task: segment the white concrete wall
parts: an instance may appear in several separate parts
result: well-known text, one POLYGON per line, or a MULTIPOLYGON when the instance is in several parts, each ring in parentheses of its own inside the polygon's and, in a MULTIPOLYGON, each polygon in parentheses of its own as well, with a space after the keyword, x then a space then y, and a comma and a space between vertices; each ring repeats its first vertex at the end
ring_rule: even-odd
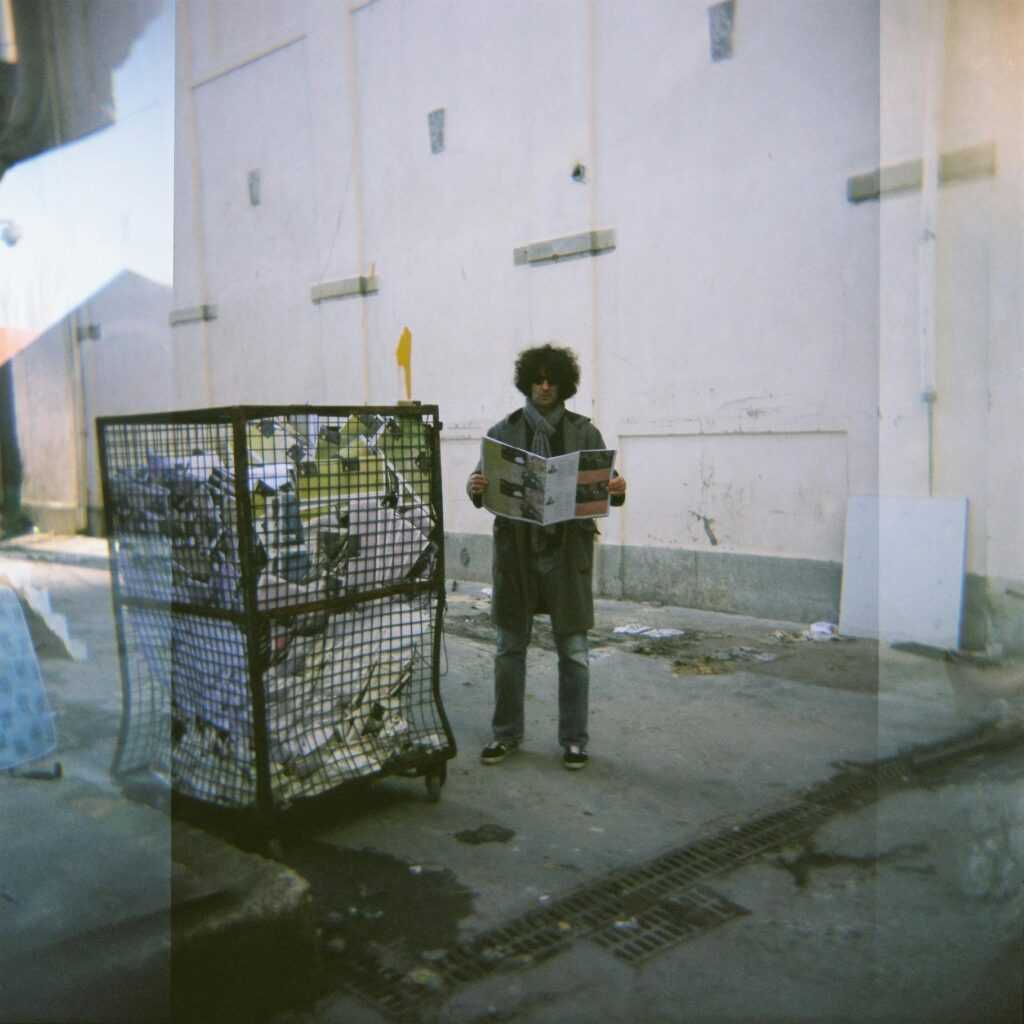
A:
POLYGON ((790 3, 783 9, 743 9, 734 61, 710 64, 704 4, 445 5, 390 3, 367 5, 353 15, 359 59, 367 251, 382 277, 382 295, 368 302, 374 394, 386 399, 396 380, 390 348, 405 322, 413 329, 417 395, 442 402, 448 433, 449 529, 476 533, 487 524, 456 498, 482 429, 519 400, 510 383, 513 354, 530 342, 557 336, 577 349, 584 363, 584 383, 573 407, 595 416, 631 478, 634 501, 609 523, 608 540, 689 548, 710 544, 697 514, 716 520, 719 549, 840 559, 845 500, 851 489, 873 488, 877 221, 869 214, 851 222, 845 191, 846 174, 877 161, 877 16, 861 5, 790 3), (617 230, 618 250, 598 258, 534 267, 513 267, 510 250, 527 242, 603 227, 617 230), (446 152, 430 154, 426 114, 438 106, 447 110, 446 152), (588 184, 573 183, 569 172, 578 160, 588 166, 588 184), (765 484, 742 468, 761 462, 765 484))
MULTIPOLYGON (((179 0, 179 96, 175 307, 215 304, 218 319, 174 329, 178 406, 239 402, 393 402, 403 396, 393 350, 404 325, 413 332, 414 397, 440 405, 445 427, 446 527, 454 533, 486 533, 490 522, 463 500, 462 485, 485 427, 520 402, 510 380, 514 353, 530 343, 556 337, 579 351, 585 378, 572 407, 596 418, 630 482, 631 501, 607 523, 606 543, 838 563, 842 557, 846 499, 863 493, 928 493, 927 434, 918 373, 920 192, 854 205, 846 199, 848 177, 921 155, 927 61, 925 0, 793 0, 737 5, 733 58, 711 63, 705 0, 519 0, 379 0, 347 6, 320 0, 234 4, 179 0), (617 248, 600 256, 532 266, 513 265, 515 246, 598 228, 615 229, 617 248), (372 273, 380 279, 378 294, 312 304, 310 285, 372 273), (427 117, 437 107, 446 110, 446 148, 431 154, 427 117), (249 205, 247 174, 261 171, 262 205, 249 205), (570 180, 576 162, 587 165, 585 185, 570 180)), ((937 373, 934 493, 966 495, 971 500, 970 571, 1022 578, 1020 401, 1021 135, 1019 0, 949 0, 941 149, 994 140, 1000 157, 998 176, 940 190, 936 265, 937 373)))
MULTIPOLYGON (((968 569, 979 575, 1020 578, 1024 572, 1024 476, 1019 433, 1024 384, 1021 231, 1024 196, 1022 65, 1024 58, 1024 6, 1015 0, 948 0, 938 119, 938 150, 945 153, 982 143, 996 146, 997 176, 940 186, 936 207, 934 275, 935 384, 932 494, 968 497, 968 569)), ((922 192, 912 192, 883 199, 881 256, 880 469, 883 492, 921 496, 929 494, 927 405, 922 400, 920 359, 922 192)), ((903 0, 882 5, 882 165, 920 156, 926 115, 929 5, 925 0, 903 0)))
POLYGON ((355 102, 348 50, 349 14, 334 3, 251 4, 242 20, 236 4, 179 4, 178 146, 176 173, 176 309, 215 304, 218 318, 176 327, 177 388, 180 408, 248 402, 365 402, 362 360, 362 310, 359 303, 315 307, 309 296, 314 283, 359 274, 358 173, 353 156, 355 102), (260 175, 260 203, 251 205, 248 181, 251 171, 260 175))
POLYGON ((698 516, 713 520, 719 550, 840 559, 846 496, 874 485, 874 421, 877 222, 870 212, 856 216, 845 199, 845 176, 877 160, 877 19, 869 4, 792 2, 739 8, 733 59, 714 65, 708 59, 705 5, 646 4, 631 12, 613 2, 601 7, 598 190, 603 220, 616 225, 621 239, 617 258, 602 265, 602 408, 623 448, 623 467, 638 499, 619 520, 624 543, 702 549, 711 545, 698 516))

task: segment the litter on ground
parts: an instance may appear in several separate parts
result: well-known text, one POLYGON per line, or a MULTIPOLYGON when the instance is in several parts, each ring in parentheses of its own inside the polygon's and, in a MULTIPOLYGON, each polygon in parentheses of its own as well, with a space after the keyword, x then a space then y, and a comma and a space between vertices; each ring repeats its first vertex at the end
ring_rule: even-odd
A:
POLYGON ((663 639, 685 635, 685 631, 672 628, 659 628, 636 624, 626 624, 614 628, 613 632, 620 635, 641 636, 647 639, 663 639))
POLYGON ((804 635, 808 639, 818 641, 825 641, 839 639, 838 625, 825 621, 819 621, 812 624, 804 635))

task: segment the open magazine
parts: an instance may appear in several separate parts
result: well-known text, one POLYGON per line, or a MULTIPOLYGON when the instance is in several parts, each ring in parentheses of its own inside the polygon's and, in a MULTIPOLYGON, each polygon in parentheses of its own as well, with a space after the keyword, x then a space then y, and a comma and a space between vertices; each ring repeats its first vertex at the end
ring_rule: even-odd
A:
POLYGON ((546 458, 486 437, 482 441, 482 471, 489 481, 483 496, 484 507, 496 514, 541 525, 550 525, 570 519, 607 516, 609 504, 608 485, 612 475, 615 450, 585 450, 546 458))

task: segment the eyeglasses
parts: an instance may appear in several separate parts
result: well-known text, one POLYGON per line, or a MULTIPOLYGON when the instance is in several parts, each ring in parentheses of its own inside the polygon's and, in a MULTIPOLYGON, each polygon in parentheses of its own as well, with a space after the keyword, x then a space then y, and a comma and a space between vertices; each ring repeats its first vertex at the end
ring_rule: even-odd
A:
POLYGON ((534 384, 539 386, 545 383, 552 387, 556 387, 558 383, 549 377, 542 375, 538 375, 533 381, 534 384))

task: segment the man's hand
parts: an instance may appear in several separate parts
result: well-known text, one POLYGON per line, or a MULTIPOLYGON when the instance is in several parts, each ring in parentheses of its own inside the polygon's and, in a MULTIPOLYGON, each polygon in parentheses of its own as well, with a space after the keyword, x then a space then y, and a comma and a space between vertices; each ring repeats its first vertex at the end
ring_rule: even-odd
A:
POLYGON ((608 488, 608 492, 610 496, 625 496, 627 487, 625 478, 621 476, 616 476, 609 481, 608 488))
POLYGON ((482 473, 474 473, 469 477, 468 488, 470 495, 474 497, 481 496, 487 488, 488 484, 488 479, 482 473))

